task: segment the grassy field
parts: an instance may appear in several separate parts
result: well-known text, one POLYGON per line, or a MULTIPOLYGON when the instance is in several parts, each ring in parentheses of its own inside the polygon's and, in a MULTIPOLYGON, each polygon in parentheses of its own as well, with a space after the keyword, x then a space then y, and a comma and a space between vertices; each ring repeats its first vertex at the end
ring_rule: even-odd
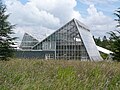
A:
POLYGON ((17 60, 4 61, 0 61, 0 90, 120 90, 120 63, 114 62, 86 62, 76 61, 52 60, 41 60, 33 59, 35 60, 15 59, 17 60))

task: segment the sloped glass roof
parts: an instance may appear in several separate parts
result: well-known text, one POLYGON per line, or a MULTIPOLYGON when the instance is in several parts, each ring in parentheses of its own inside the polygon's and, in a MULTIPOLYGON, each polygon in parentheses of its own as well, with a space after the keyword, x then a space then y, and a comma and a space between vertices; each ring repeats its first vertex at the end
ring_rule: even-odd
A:
POLYGON ((22 40, 20 47, 22 49, 31 49, 34 45, 38 43, 39 41, 27 33, 25 33, 22 40))
POLYGON ((83 42, 87 51, 89 56, 91 60, 102 60, 102 59, 97 48, 92 36, 92 34, 91 34, 89 29, 87 29, 89 28, 84 25, 85 26, 81 26, 84 24, 81 24, 81 22, 77 20, 75 20, 77 26, 80 34, 83 42))

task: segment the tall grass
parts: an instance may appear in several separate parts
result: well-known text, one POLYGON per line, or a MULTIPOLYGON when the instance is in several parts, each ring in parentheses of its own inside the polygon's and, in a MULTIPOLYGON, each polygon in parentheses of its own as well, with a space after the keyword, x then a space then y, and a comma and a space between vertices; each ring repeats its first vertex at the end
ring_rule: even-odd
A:
POLYGON ((17 60, 4 61, 0 61, 0 90, 120 90, 120 63, 114 62, 87 62, 75 61, 69 60, 71 61, 61 60, 41 60, 33 59, 35 60, 21 59, 15 59, 17 60))

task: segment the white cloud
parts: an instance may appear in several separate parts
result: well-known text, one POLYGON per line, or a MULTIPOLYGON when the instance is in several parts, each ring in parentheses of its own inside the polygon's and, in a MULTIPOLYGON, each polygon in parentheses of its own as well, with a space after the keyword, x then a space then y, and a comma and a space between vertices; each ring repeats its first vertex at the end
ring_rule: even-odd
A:
POLYGON ((52 14, 43 10, 39 10, 38 7, 37 9, 35 5, 31 3, 27 3, 26 5, 21 4, 19 1, 15 0, 14 1, 14 2, 11 0, 10 0, 6 1, 6 2, 8 10, 8 13, 13 13, 9 16, 11 17, 9 18, 11 22, 18 25, 19 26, 26 26, 24 25, 29 26, 34 26, 39 25, 45 27, 52 28, 56 27, 60 25, 60 21, 59 18, 56 17, 52 14), (54 25, 53 26, 53 27, 50 26, 54 25))
POLYGON ((40 31, 40 32, 45 33, 47 32, 45 31, 46 29, 48 33, 51 30, 57 29, 62 25, 69 21, 69 20, 73 18, 82 19, 80 14, 79 12, 74 10, 74 8, 76 5, 76 0, 30 0, 25 4, 24 5, 18 0, 5 0, 5 2, 7 6, 7 13, 11 13, 9 19, 12 24, 17 24, 17 26, 15 30, 16 34, 21 37, 23 34, 23 32, 32 32, 32 33, 40 31), (36 29, 37 26, 37 31, 36 29))
POLYGON ((89 4, 108 4, 119 1, 120 0, 78 0, 83 3, 91 5, 89 4))
POLYGON ((58 27, 59 25, 64 23, 68 21, 73 18, 76 18, 81 19, 81 16, 79 12, 75 10, 74 11, 74 7, 75 7, 77 2, 75 1, 77 0, 28 0, 30 1, 25 4, 26 5, 21 4, 21 2, 17 0, 6 0, 6 3, 8 10, 9 13, 12 13, 10 17, 10 21, 13 23, 17 23, 19 25, 34 25, 38 24, 41 25, 45 27, 52 28, 58 27), (17 18, 17 22, 16 20, 17 18))
POLYGON ((60 19, 61 23, 64 23, 68 21, 73 18, 73 13, 77 13, 77 18, 80 18, 80 13, 77 12, 79 11, 75 11, 74 8, 75 7, 77 3, 76 0, 29 0, 31 4, 32 3, 40 10, 44 10, 51 13, 52 14, 56 17, 58 17, 60 19))
POLYGON ((101 12, 98 12, 94 5, 90 5, 88 9, 87 9, 89 16, 87 19, 87 20, 91 21, 89 22, 95 25, 106 25, 104 24, 109 23, 113 21, 112 18, 109 17, 103 14, 103 12, 99 11, 101 12))
MULTIPOLYGON (((16 0, 6 0, 6 4, 8 9, 8 11, 6 12, 11 13, 11 14, 9 19, 12 24, 17 24, 17 26, 15 30, 17 36, 20 36, 20 40, 24 32, 33 33, 37 33, 35 36, 43 37, 39 35, 42 34, 49 33, 50 33, 54 31, 67 22, 73 18, 75 18, 88 25, 90 28, 92 32, 95 36, 103 36, 103 33, 105 36, 105 32, 107 32, 111 30, 113 30, 115 24, 112 19, 112 18, 105 15, 104 14, 103 12, 97 11, 97 10, 93 4, 90 4, 89 8, 87 9, 88 15, 86 18, 82 18, 82 17, 79 11, 77 11, 73 8, 75 8, 77 4, 77 1, 75 0, 30 0, 25 4, 23 5, 20 1, 16 0), (39 33, 41 34, 38 35, 38 32, 39 33)), ((98 3, 100 1, 98 0, 81 0, 83 1, 94 2, 98 3)), ((113 1, 118 1, 116 0, 111 0, 113 1)), ((103 1, 105 0, 101 0, 101 2, 103 1)), ((109 1, 111 1, 110 0, 106 0, 109 1)))
POLYGON ((86 23, 91 29, 94 34, 94 35, 99 36, 101 36, 106 35, 106 31, 107 32, 114 30, 114 28, 116 24, 116 22, 114 22, 114 20, 110 17, 103 14, 103 12, 99 11, 98 12, 94 5, 90 5, 88 9, 87 10, 89 15, 86 19, 86 23))

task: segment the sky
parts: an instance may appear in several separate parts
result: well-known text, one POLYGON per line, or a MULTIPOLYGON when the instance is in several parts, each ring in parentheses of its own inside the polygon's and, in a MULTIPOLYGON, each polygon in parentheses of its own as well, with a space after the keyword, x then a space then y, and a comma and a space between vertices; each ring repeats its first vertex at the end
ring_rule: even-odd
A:
POLYGON ((77 19, 88 26, 91 31, 92 35, 93 35, 96 37, 103 37, 104 35, 108 36, 107 32, 109 32, 113 30, 115 30, 115 26, 117 23, 113 20, 116 18, 113 13, 114 13, 116 9, 120 7, 120 0, 4 0, 7 7, 7 13, 10 13, 9 21, 13 24, 16 24, 16 28, 14 30, 16 34, 15 35, 19 37, 19 40, 21 40, 25 32, 32 34, 34 34, 34 36, 43 37, 41 36, 47 35, 55 31, 72 19, 75 18, 77 19))

